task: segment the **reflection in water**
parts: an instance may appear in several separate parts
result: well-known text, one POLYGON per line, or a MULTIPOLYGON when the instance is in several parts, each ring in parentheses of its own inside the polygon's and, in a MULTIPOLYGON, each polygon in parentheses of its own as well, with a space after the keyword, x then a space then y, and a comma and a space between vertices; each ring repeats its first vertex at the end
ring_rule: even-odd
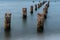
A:
POLYGON ((22 20, 23 24, 23 27, 26 26, 27 18, 22 18, 23 22, 22 20))
POLYGON ((23 19, 24 24, 27 20, 27 18, 23 18, 23 19))
POLYGON ((5 40, 10 40, 10 36, 11 37, 10 31, 5 31, 5 40))

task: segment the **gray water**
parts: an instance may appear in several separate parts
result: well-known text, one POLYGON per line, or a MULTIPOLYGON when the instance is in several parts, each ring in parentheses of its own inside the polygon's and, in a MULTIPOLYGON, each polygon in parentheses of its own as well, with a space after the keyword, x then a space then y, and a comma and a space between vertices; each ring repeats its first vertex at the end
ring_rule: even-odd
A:
POLYGON ((34 3, 30 1, 31 2, 23 1, 13 1, 15 2, 10 1, 12 2, 0 1, 0 40, 60 40, 60 18, 59 20, 60 16, 60 10, 59 12, 60 8, 60 2, 52 2, 51 1, 50 6, 48 10, 47 19, 45 20, 44 27, 44 32, 42 34, 38 34, 37 31, 37 15, 38 13, 42 13, 43 11, 44 5, 39 9, 36 11, 34 9, 34 12, 31 16, 30 11, 31 10, 29 10, 31 5, 33 5, 34 7, 34 5, 39 3, 40 2, 36 2, 34 3), (4 16, 6 12, 11 12, 12 16, 11 21, 11 30, 8 34, 4 32, 4 16), (22 8, 25 7, 27 8, 27 18, 25 21, 22 17, 22 8))

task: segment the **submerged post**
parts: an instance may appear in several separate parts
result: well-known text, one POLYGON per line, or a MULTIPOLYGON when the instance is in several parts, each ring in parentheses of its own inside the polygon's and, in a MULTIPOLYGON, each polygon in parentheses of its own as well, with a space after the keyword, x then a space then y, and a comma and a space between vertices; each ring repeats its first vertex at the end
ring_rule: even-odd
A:
POLYGON ((49 2, 48 0, 48 8, 49 6, 50 0, 49 2))
POLYGON ((44 24, 44 14, 42 14, 38 13, 38 22, 37 27, 38 25, 37 30, 37 32, 43 32, 44 24))
POLYGON ((37 12, 37 5, 35 3, 35 9, 37 12))
POLYGON ((43 6, 46 2, 48 1, 43 1, 43 6))
POLYGON ((40 7, 44 4, 40 3, 40 5, 39 3, 40 7))
POLYGON ((49 6, 48 2, 45 6, 49 7, 49 6))
POLYGON ((23 16, 23 18, 26 18, 27 16, 27 8, 22 8, 23 16))
POLYGON ((33 13, 33 6, 31 6, 30 9, 30 13, 33 13))
POLYGON ((40 4, 38 4, 38 8, 40 8, 40 4))
POLYGON ((5 28, 4 26, 5 30, 5 31, 9 31, 11 29, 10 25, 11 27, 11 13, 5 13, 5 28))
POLYGON ((43 12, 45 20, 47 17, 47 9, 45 8, 43 8, 43 12))

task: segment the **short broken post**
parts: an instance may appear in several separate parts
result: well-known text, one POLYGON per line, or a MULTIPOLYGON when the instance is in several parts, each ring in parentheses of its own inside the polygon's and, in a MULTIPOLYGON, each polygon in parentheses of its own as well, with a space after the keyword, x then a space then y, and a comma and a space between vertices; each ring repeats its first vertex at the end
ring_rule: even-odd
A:
POLYGON ((43 1, 43 6, 46 2, 48 1, 43 1))
POLYGON ((31 6, 30 9, 30 13, 33 13, 33 6, 31 6))
POLYGON ((43 8, 43 12, 45 20, 47 17, 47 9, 45 8, 43 8))
POLYGON ((4 26, 5 30, 6 31, 10 31, 11 27, 11 13, 5 13, 5 24, 4 22, 5 28, 4 26))
POLYGON ((49 6, 48 2, 45 6, 49 7, 49 6))
POLYGON ((40 4, 38 4, 38 8, 40 8, 40 4))
POLYGON ((37 11, 37 5, 35 3, 35 11, 37 11))
POLYGON ((37 28, 37 32, 43 32, 44 26, 44 14, 42 14, 38 13, 38 21, 37 28))
POLYGON ((48 8, 49 6, 50 0, 49 2, 48 0, 48 8))
POLYGON ((23 18, 26 18, 27 16, 27 8, 22 8, 23 18))
POLYGON ((41 8, 42 4, 42 3, 39 4, 41 8))

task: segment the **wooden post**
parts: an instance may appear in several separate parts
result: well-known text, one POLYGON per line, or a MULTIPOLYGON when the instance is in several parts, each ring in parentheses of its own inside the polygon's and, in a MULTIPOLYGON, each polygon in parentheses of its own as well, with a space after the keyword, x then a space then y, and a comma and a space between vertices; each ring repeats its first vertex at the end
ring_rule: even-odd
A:
POLYGON ((31 6, 30 9, 30 13, 33 13, 33 6, 31 6))
POLYGON ((43 32, 44 24, 44 14, 42 14, 38 13, 38 22, 37 27, 38 25, 37 30, 39 32, 43 32))
POLYGON ((23 16, 23 18, 26 18, 27 16, 27 8, 22 8, 23 16))
POLYGON ((48 0, 48 8, 49 6, 50 0, 49 2, 48 0))
POLYGON ((11 13, 5 13, 5 31, 9 31, 10 30, 11 22, 11 13))
POLYGON ((48 13, 48 7, 46 5, 44 9, 43 7, 43 12, 46 13, 48 13))
POLYGON ((43 11, 45 19, 47 18, 48 8, 48 3, 47 5, 46 3, 45 8, 43 8, 43 11))
POLYGON ((49 4, 44 5, 48 7, 49 7, 49 4))
POLYGON ((35 9, 37 12, 37 5, 35 3, 35 9))
POLYGON ((48 2, 45 6, 49 7, 49 0, 48 2))
POLYGON ((43 1, 43 6, 46 2, 47 1, 43 1))
POLYGON ((48 8, 49 6, 49 0, 47 4, 48 4, 48 8))
POLYGON ((43 12, 45 20, 47 17, 47 9, 45 8, 43 8, 43 12))
POLYGON ((40 8, 40 4, 38 4, 38 8, 40 8))
POLYGON ((42 5, 42 3, 40 3, 40 8, 42 5))

